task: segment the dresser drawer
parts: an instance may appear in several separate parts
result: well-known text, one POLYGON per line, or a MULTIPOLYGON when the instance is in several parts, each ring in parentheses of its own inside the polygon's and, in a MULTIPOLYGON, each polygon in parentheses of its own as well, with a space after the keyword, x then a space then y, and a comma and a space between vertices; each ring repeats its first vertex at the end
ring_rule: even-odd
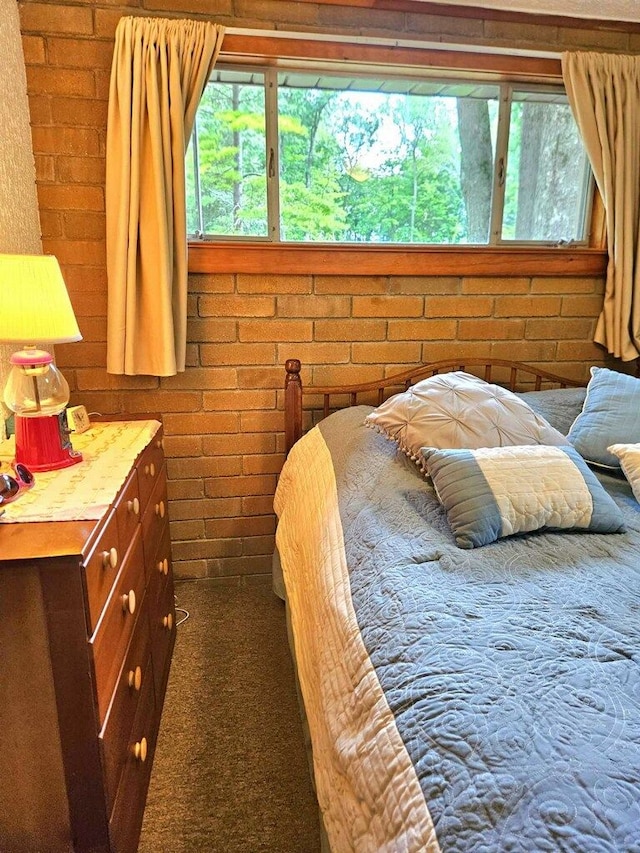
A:
POLYGON ((153 596, 153 589, 151 584, 149 590, 149 610, 151 621, 151 634, 154 680, 157 700, 161 702, 165 692, 169 671, 170 660, 176 636, 176 619, 174 589, 172 574, 161 576, 157 596, 153 596))
POLYGON ((122 490, 119 495, 115 505, 119 536, 122 547, 127 547, 141 519, 141 508, 137 472, 134 468, 130 474, 122 490))
POLYGON ((158 549, 164 534, 169 525, 167 505, 167 496, 166 473, 164 466, 157 477, 154 489, 142 519, 143 536, 145 544, 145 561, 148 578, 153 575, 153 566, 158 549))
POLYGON ((146 685, 145 679, 152 681, 152 672, 148 665, 151 655, 151 642, 148 612, 148 596, 145 596, 127 652, 126 658, 118 679, 100 736, 100 741, 105 778, 108 812, 110 814, 114 804, 118 786, 126 761, 130 735, 137 710, 146 685))
POLYGON ((145 585, 144 557, 139 525, 130 548, 125 557, 121 570, 115 581, 112 592, 91 642, 92 646, 100 722, 103 723, 131 636, 144 599, 145 585))
MULTIPOLYGON (((121 568, 121 562, 125 552, 120 549, 115 511, 112 511, 108 517, 99 538, 85 561, 85 576, 88 604, 88 633, 92 634, 99 620, 105 603, 111 591, 114 582, 121 568)), ((125 544, 125 551, 128 541, 125 544)))
POLYGON ((127 743, 126 754, 115 803, 110 820, 109 827, 112 849, 116 853, 136 853, 142 823, 144 807, 158 731, 159 719, 156 709, 150 661, 143 677, 143 686, 133 725, 127 743))
POLYGON ((164 459, 162 443, 162 433, 160 429, 154 437, 152 441, 140 457, 136 466, 138 474, 139 491, 141 508, 142 512, 144 512, 155 486, 164 464, 164 459))
POLYGON ((152 558, 148 563, 150 568, 150 577, 148 587, 150 591, 153 590, 154 599, 159 595, 162 582, 172 573, 171 552, 170 532, 169 525, 166 523, 159 539, 156 544, 156 548, 152 558))

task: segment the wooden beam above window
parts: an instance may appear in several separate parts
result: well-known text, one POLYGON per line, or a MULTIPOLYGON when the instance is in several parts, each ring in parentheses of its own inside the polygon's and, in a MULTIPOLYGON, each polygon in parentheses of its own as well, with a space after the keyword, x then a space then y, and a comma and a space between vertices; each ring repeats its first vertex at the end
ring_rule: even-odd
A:
POLYGON ((292 61, 310 63, 316 61, 342 63, 353 63, 356 69, 382 67, 387 75, 390 70, 414 69, 422 71, 432 69, 441 75, 443 70, 450 74, 461 73, 467 76, 480 73, 486 78, 488 73, 500 78, 556 81, 561 79, 561 59, 496 53, 388 45, 367 44, 334 40, 260 36, 230 33, 225 36, 218 62, 235 62, 283 66, 292 61))

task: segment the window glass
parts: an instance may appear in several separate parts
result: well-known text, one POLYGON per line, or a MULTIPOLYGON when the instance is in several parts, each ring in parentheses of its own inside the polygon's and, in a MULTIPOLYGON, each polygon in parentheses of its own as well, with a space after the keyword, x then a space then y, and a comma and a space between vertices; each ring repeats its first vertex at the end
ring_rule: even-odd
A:
POLYGON ((274 70, 222 65, 214 69, 201 101, 187 155, 188 232, 193 236, 284 241, 371 244, 495 245, 508 241, 558 243, 584 241, 588 232, 592 179, 585 152, 563 88, 429 77, 357 76, 332 68, 274 70))
POLYGON ((280 200, 282 240, 317 240, 349 242, 453 244, 488 241, 493 173, 495 132, 499 88, 465 84, 435 84, 422 81, 363 80, 284 74, 279 76, 280 172, 280 200))
POLYGON ((264 74, 235 71, 218 72, 214 69, 199 106, 194 130, 186 157, 187 177, 188 231, 193 234, 209 234, 250 237, 267 235, 267 218, 264 74))
POLYGON ((589 165, 579 132, 565 95, 530 92, 514 92, 511 106, 502 238, 512 240, 563 242, 580 241, 584 239, 586 205, 590 199, 589 186, 589 165))

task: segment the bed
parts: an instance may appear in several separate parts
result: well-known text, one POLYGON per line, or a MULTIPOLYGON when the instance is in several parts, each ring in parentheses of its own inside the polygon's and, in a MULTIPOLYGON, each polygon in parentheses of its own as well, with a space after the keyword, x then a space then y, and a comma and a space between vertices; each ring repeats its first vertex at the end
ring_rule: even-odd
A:
POLYGON ((313 771, 327 851, 497 853, 501 851, 640 851, 640 465, 638 461, 640 380, 605 368, 593 368, 588 385, 514 362, 472 360, 428 365, 366 385, 343 388, 302 388, 300 362, 287 361, 285 389, 287 458, 276 489, 276 551, 298 679, 311 744, 313 771), (463 432, 485 407, 474 394, 488 394, 534 422, 534 440, 505 425, 489 404, 489 419, 499 444, 485 448, 484 434, 463 432), (453 448, 441 432, 439 387, 455 399, 453 448), (425 418, 418 431, 418 451, 406 435, 418 409, 425 418), (512 479, 515 497, 497 493, 512 479), (404 430, 393 432, 393 418, 404 420, 404 430))

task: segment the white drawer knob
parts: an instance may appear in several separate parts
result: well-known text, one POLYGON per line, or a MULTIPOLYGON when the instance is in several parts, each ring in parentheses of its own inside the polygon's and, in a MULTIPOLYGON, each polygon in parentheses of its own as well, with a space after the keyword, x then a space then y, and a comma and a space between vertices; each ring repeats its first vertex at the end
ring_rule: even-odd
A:
POLYGON ((138 496, 133 499, 127 502, 127 508, 129 512, 133 512, 134 515, 138 516, 140 508, 138 496))
POLYGON ((128 674, 128 684, 130 688, 133 688, 137 691, 139 691, 141 687, 142 675, 141 666, 136 666, 135 670, 130 670, 128 674))
POLYGON ((140 742, 136 742, 133 748, 133 753, 136 759, 142 762, 145 762, 147 755, 147 743, 146 738, 143 737, 140 742))
POLYGON ((165 514, 165 506, 164 501, 160 501, 159 503, 155 505, 155 514, 161 518, 164 518, 165 514))
POLYGON ((163 627, 167 628, 169 631, 172 629, 173 623, 173 617, 172 613, 170 613, 163 617, 163 627))
POLYGON ((145 465, 144 471, 145 475, 150 476, 153 478, 155 475, 155 468, 154 463, 150 463, 150 464, 145 465))
POLYGON ((103 569, 109 569, 107 568, 115 569, 117 565, 118 561, 117 549, 113 547, 107 551, 102 551, 102 563, 103 569))
POLYGON ((159 561, 157 567, 160 574, 168 575, 168 559, 164 558, 163 560, 159 561))
POLYGON ((126 613, 127 612, 132 615, 135 613, 136 603, 136 599, 135 592, 132 588, 128 593, 123 594, 121 598, 123 611, 126 613))

